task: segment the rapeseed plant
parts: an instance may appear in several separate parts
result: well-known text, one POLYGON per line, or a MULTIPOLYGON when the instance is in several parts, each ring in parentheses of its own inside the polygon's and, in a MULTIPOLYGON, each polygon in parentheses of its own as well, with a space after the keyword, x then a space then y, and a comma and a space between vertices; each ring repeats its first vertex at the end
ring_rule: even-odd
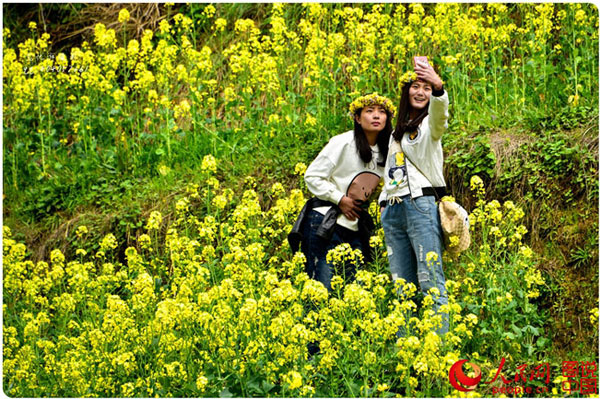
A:
MULTIPOLYGON (((50 36, 31 23, 32 38, 11 47, 9 30, 4 28, 4 60, 5 126, 32 141, 23 150, 8 138, 5 153, 15 189, 23 186, 23 167, 36 164, 42 179, 54 173, 47 161, 54 141, 65 146, 62 125, 72 135, 73 147, 90 156, 111 141, 133 159, 147 149, 161 158, 153 172, 168 178, 175 145, 201 149, 200 180, 174 201, 175 219, 170 222, 157 210, 146 217, 135 247, 126 248, 124 260, 117 257, 118 240, 112 233, 91 244, 92 228, 81 225, 76 228, 76 258, 68 259, 56 248, 48 261, 31 262, 27 247, 12 238, 8 226, 3 228, 4 347, 3 370, 6 393, 11 396, 346 396, 458 396, 446 383, 448 367, 465 356, 490 367, 505 353, 516 361, 526 354, 543 356, 542 320, 535 302, 546 285, 535 252, 522 242, 527 233, 523 211, 512 202, 484 201, 484 182, 475 175, 470 183, 478 202, 470 215, 474 246, 457 260, 449 260, 448 303, 441 311, 449 314, 450 330, 444 338, 434 334, 442 319, 430 309, 436 292, 420 297, 414 284, 389 279, 381 228, 371 239, 375 262, 364 265, 362 254, 344 246, 331 252, 329 261, 341 265, 352 262, 360 266, 352 283, 337 275, 332 279, 333 294, 305 274, 303 256, 290 253, 284 240, 306 199, 302 189, 287 190, 279 181, 270 187, 271 207, 261 201, 256 181, 241 179, 239 192, 224 187, 217 172, 223 167, 207 149, 216 150, 223 122, 233 138, 250 131, 296 141, 295 123, 316 135, 341 102, 374 88, 391 97, 411 77, 410 57, 433 54, 432 62, 449 78, 446 86, 456 100, 456 118, 462 122, 475 110, 484 117, 491 111, 474 107, 477 96, 494 98, 494 112, 521 117, 527 108, 540 106, 540 94, 555 92, 551 105, 562 104, 563 95, 573 106, 595 92, 596 63, 574 56, 569 49, 580 46, 583 52, 597 47, 597 14, 584 4, 496 4, 478 5, 438 4, 427 9, 419 5, 334 6, 311 3, 300 6, 301 18, 295 25, 286 17, 289 4, 273 4, 266 29, 261 30, 252 19, 226 20, 210 4, 202 11, 214 40, 195 47, 191 19, 181 13, 161 21, 157 33, 146 29, 139 39, 121 40, 115 31, 97 23, 91 42, 49 59, 50 36), (553 63, 570 66, 559 92, 546 72, 553 63), (229 25, 234 39, 221 49, 216 44, 229 25), (110 113, 107 130, 94 119, 98 111, 110 113), (319 342, 320 353, 309 359, 306 347, 309 342, 319 342), (123 122, 129 114, 143 134, 123 122), (70 73, 47 72, 57 67, 72 68, 70 73), (404 337, 395 337, 400 327, 409 333, 404 337)), ((130 14, 123 8, 117 21, 129 24, 130 14)), ((302 176, 307 165, 298 162, 292 172, 302 176)), ((597 325, 598 309, 590 311, 590 323, 597 325)), ((375 203, 368 211, 378 220, 379 209, 375 203)))
MULTIPOLYGON (((540 95, 548 94, 549 75, 547 67, 556 61, 569 64, 568 89, 559 91, 573 103, 594 90, 592 78, 597 67, 590 59, 580 60, 569 52, 565 62, 565 50, 582 45, 592 48, 597 38, 597 15, 581 4, 569 5, 490 4, 484 5, 439 4, 428 10, 420 6, 376 5, 369 9, 308 4, 301 6, 275 4, 271 7, 270 23, 264 32, 251 19, 233 21, 235 36, 229 45, 217 49, 212 41, 196 48, 190 39, 193 21, 181 12, 161 21, 157 33, 145 29, 140 38, 121 42, 116 31, 101 24, 95 24, 93 40, 51 59, 48 55, 50 36, 46 33, 38 34, 38 25, 30 24, 33 36, 12 48, 7 42, 11 31, 4 30, 4 85, 7 102, 6 119, 10 126, 19 126, 31 111, 40 117, 33 128, 22 134, 37 134, 42 150, 33 156, 41 158, 43 176, 48 173, 46 162, 49 140, 60 133, 54 126, 60 119, 73 128, 75 145, 82 145, 88 156, 103 134, 120 135, 123 145, 133 145, 137 155, 145 144, 141 135, 116 131, 123 115, 132 115, 136 126, 145 126, 163 139, 153 151, 165 144, 170 157, 176 130, 190 128, 194 134, 186 135, 197 145, 205 132, 214 132, 217 126, 215 110, 223 108, 233 130, 254 130, 245 123, 255 106, 292 109, 299 115, 306 115, 304 122, 308 128, 321 125, 325 112, 314 104, 323 104, 330 110, 335 97, 351 98, 369 88, 377 87, 388 94, 398 93, 399 85, 410 77, 410 57, 416 55, 439 53, 434 63, 454 78, 446 83, 458 105, 456 118, 463 120, 474 109, 466 82, 472 82, 486 97, 491 90, 494 100, 494 112, 522 115, 525 105, 538 106, 540 95), (97 107, 118 112, 111 114, 113 125, 105 134, 93 124, 97 107), (300 7, 301 20, 295 26, 285 16, 290 7, 300 7), (299 91, 307 100, 301 105, 286 93, 299 91), (189 87, 188 98, 175 98, 182 87, 189 87), (47 73, 53 68, 69 69, 69 73, 47 73), (542 85, 530 80, 535 76, 542 76, 542 85), (389 65, 390 74, 385 73, 381 65, 389 65), (511 95, 498 95, 501 90, 511 95)), ((213 24, 214 35, 218 36, 228 22, 207 5, 200 16, 213 24)), ((12 163, 13 183, 18 185, 20 155, 15 154, 12 163)), ((277 131, 286 130, 293 122, 290 116, 281 115, 277 131)), ((269 131, 273 121, 268 114, 260 117, 261 130, 269 131)), ((129 11, 123 8, 117 19, 122 25, 130 21, 129 11)))
MULTIPOLYGON (((442 318, 430 310, 435 290, 420 300, 421 311, 413 301, 417 292, 415 285, 398 282, 403 288, 398 291, 387 274, 374 274, 366 264, 359 269, 353 283, 336 276, 331 280, 335 294, 331 296, 322 284, 308 278, 303 270, 304 257, 287 253, 285 247, 272 244, 273 237, 236 235, 254 229, 288 227, 274 236, 283 241, 291 219, 305 201, 299 192, 284 193, 276 185, 279 198, 270 210, 261 210, 254 190, 246 190, 227 211, 231 217, 204 216, 197 230, 178 230, 176 221, 169 227, 163 244, 145 234, 139 238, 140 252, 131 247, 125 251, 128 264, 108 263, 102 255, 87 263, 68 261, 58 249, 50 254, 51 266, 42 262, 36 265, 26 260, 26 248, 10 238, 10 229, 4 228, 5 292, 12 292, 9 308, 22 308, 25 324, 5 327, 5 379, 40 374, 36 382, 16 385, 17 392, 33 394, 43 387, 58 393, 83 393, 75 385, 105 395, 167 393, 189 383, 192 390, 176 392, 214 395, 225 387, 239 386, 241 395, 263 389, 282 394, 313 395, 324 391, 333 396, 358 390, 348 381, 337 378, 340 362, 355 370, 362 391, 374 396, 402 388, 410 395, 420 389, 430 392, 450 392, 443 382, 447 369, 478 336, 479 316, 464 310, 476 303, 484 310, 488 305, 471 300, 480 288, 470 277, 462 283, 448 279, 449 304, 443 310, 451 314, 451 328, 444 341, 434 333, 442 318), (80 353, 76 358, 47 327, 64 328, 62 334, 76 340, 80 353), (43 353, 33 357, 37 362, 26 366, 18 355, 30 350, 25 341, 35 339, 43 353), (308 342, 319 342, 321 350, 314 364, 309 361, 306 351, 308 342), (83 383, 92 370, 83 364, 90 357, 101 372, 93 383, 83 383), (49 297, 45 310, 32 313, 30 306, 45 306, 37 298, 42 292, 49 297), (43 385, 49 372, 61 376, 55 385, 43 385), (265 381, 257 388, 244 382, 250 376, 265 381), (397 340, 395 332, 404 325, 410 334, 397 340), (76 359, 82 359, 76 373, 66 373, 76 359), (278 214, 281 218, 259 217, 268 214, 278 214), (314 370, 319 370, 324 376, 315 378, 314 370), (150 359, 151 342, 157 342, 150 359), (80 313, 79 324, 71 316, 80 313), (385 374, 390 367, 396 375, 385 374)), ((362 254, 342 246, 329 254, 333 262, 360 261, 362 254)), ((192 187, 176 207, 186 210, 183 219, 198 218, 192 200, 198 188, 192 187)), ((147 232, 156 231, 162 223, 160 214, 153 212, 146 226, 147 232)), ((100 247, 109 254, 115 246, 114 236, 105 236, 100 247)), ((523 286, 532 289, 540 283, 535 272, 523 280, 523 286)), ((527 247, 520 245, 518 253, 531 256, 527 247)), ((491 205, 487 211, 497 211, 499 206, 491 205)), ((77 230, 82 239, 84 227, 77 230)), ((428 261, 438 261, 431 254, 428 261)))

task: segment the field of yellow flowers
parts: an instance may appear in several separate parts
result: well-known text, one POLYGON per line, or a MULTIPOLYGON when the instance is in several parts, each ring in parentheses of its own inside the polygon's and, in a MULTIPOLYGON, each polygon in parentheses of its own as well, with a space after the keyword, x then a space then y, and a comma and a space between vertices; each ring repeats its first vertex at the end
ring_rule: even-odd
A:
MULTIPOLYGON (((229 188, 221 189, 215 176, 217 161, 210 155, 202 160, 203 189, 193 184, 175 203, 175 220, 167 227, 160 212, 151 213, 136 244, 126 249, 123 262, 115 257, 116 238, 107 233, 94 253, 78 247, 74 259, 66 259, 60 250, 52 251, 49 262, 28 260, 26 246, 11 239, 10 229, 4 226, 4 390, 11 396, 389 396, 458 396, 448 382, 448 367, 465 356, 492 370, 497 358, 506 357, 512 362, 541 357, 549 344, 543 337, 543 319, 535 302, 543 282, 532 250, 521 242, 526 229, 520 222, 524 212, 510 203, 480 201, 471 215, 476 248, 446 268, 458 279, 448 280, 450 331, 443 339, 433 332, 442 319, 431 310, 433 293, 417 299, 415 287, 409 284, 400 296, 388 276, 381 227, 371 239, 376 261, 361 266, 354 282, 346 283, 338 276, 333 279, 333 294, 305 274, 302 254, 291 254, 285 237, 306 198, 300 189, 287 192, 279 182, 270 187, 273 206, 263 208, 251 178, 237 201, 229 188), (320 353, 309 358, 307 344, 319 341, 320 353), (398 339, 395 334, 401 326, 407 330, 407 336, 398 339)), ((341 265, 356 254, 341 246, 333 257, 341 265)), ((72 233, 83 243, 89 231, 83 224, 72 233)), ((472 187, 480 198, 484 195, 481 180, 473 178, 472 187)), ((378 207, 370 207, 375 217, 378 207)))
MULTIPOLYGON (((513 378, 523 365, 549 364, 551 379, 531 378, 525 384, 539 389, 534 396, 567 396, 560 367, 563 360, 598 362, 597 353, 571 359, 558 358, 549 338, 549 308, 542 295, 553 282, 543 275, 540 255, 527 244, 527 214, 516 201, 491 199, 468 156, 463 170, 470 198, 472 246, 456 259, 444 258, 449 298, 450 332, 442 338, 433 332, 442 320, 431 309, 435 292, 422 296, 414 286, 395 287, 389 275, 383 232, 379 223, 371 241, 375 261, 361 265, 353 282, 334 277, 332 294, 305 274, 302 254, 292 254, 285 238, 309 194, 301 181, 305 168, 329 137, 348 129, 347 106, 356 95, 376 91, 399 100, 398 79, 410 68, 413 55, 428 55, 443 79, 451 99, 451 145, 457 146, 465 129, 504 128, 547 119, 560 108, 567 117, 598 107, 598 9, 589 4, 355 4, 269 4, 264 19, 231 18, 233 5, 203 5, 197 12, 167 4, 158 29, 128 38, 128 25, 134 23, 126 7, 118 14, 119 30, 96 23, 92 37, 66 52, 53 53, 52 38, 33 22, 29 23, 30 38, 16 41, 8 28, 3 31, 3 170, 5 223, 3 227, 3 392, 10 397, 272 397, 405 397, 486 396, 508 385, 495 375, 502 360, 504 377, 513 378), (60 232, 67 244, 37 260, 38 249, 26 246, 23 225, 52 222, 95 206, 129 214, 103 230, 74 216, 60 232), (459 392, 449 383, 448 369, 461 358, 481 366, 483 382, 471 392, 459 392), (137 195, 146 195, 153 184, 169 206, 136 207, 137 195), (318 341, 320 352, 310 355, 308 345, 318 341), (402 338, 395 336, 400 327, 408 332, 402 338)), ((586 303, 581 313, 598 340, 598 305, 586 303)), ((331 254, 338 267, 361 256, 341 246, 331 254)), ((554 166, 563 161, 560 147, 548 146, 554 166)), ((372 203, 371 214, 379 221, 378 207, 372 203)))
MULTIPOLYGON (((121 173, 150 170, 156 174, 192 157, 198 160, 207 153, 240 161, 248 151, 263 151, 272 155, 301 147, 301 142, 316 142, 319 148, 334 132, 341 132, 349 123, 346 119, 346 105, 360 93, 378 91, 396 99, 399 95, 398 78, 412 67, 412 55, 427 54, 440 73, 452 98, 452 120, 459 126, 511 126, 524 119, 553 113, 559 106, 597 105, 598 87, 598 11, 589 4, 496 4, 478 5, 456 4, 387 4, 357 7, 311 3, 304 5, 272 4, 267 21, 260 28, 253 19, 243 18, 232 21, 219 17, 214 6, 208 4, 194 20, 180 12, 161 20, 158 31, 145 30, 138 39, 125 37, 130 15, 125 8, 119 15, 121 32, 96 23, 93 37, 67 53, 50 51, 52 38, 31 22, 31 38, 13 44, 10 31, 4 30, 4 81, 5 181, 15 192, 36 180, 65 175, 64 167, 80 177, 93 168, 115 169, 121 173), (86 162, 73 160, 85 156, 86 162)), ((65 177, 66 182, 89 190, 93 183, 65 177)), ((39 212, 58 206, 49 201, 35 208, 39 212)))

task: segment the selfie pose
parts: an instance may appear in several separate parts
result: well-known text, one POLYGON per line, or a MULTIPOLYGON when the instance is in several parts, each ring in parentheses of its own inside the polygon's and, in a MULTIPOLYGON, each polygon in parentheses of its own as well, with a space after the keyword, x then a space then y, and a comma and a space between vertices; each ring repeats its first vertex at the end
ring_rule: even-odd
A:
MULTIPOLYGON (((416 78, 409 81, 403 86, 396 127, 390 138, 389 149, 385 167, 384 186, 380 198, 382 210, 381 219, 387 247, 391 275, 394 280, 403 279, 408 283, 414 283, 426 295, 431 288, 436 287, 440 292, 433 295, 435 311, 448 302, 442 265, 443 237, 436 200, 445 194, 445 182, 443 176, 443 158, 441 138, 447 127, 449 101, 440 78, 424 57, 416 57, 414 70, 416 78)), ((441 335, 448 331, 447 313, 442 315, 442 324, 436 331, 441 335)))
MULTIPOLYGON (((343 243, 348 243, 352 248, 361 250, 366 261, 370 260, 368 242, 373 223, 367 211, 369 202, 375 191, 383 174, 391 129, 391 120, 396 109, 388 98, 373 93, 356 99, 350 104, 350 113, 354 121, 354 130, 333 137, 308 167, 304 177, 308 189, 315 197, 307 202, 289 236, 289 240, 293 250, 297 251, 300 240, 302 252, 306 255, 306 271, 310 277, 320 281, 330 290, 334 270, 326 258, 328 251, 343 243)), ((355 267, 351 264, 344 277, 349 281, 353 278, 355 267)))

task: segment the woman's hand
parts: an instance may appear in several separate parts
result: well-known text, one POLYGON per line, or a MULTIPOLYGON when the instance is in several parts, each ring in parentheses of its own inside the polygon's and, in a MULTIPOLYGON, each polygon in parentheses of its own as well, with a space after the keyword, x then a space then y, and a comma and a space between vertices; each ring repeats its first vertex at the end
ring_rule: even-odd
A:
POLYGON ((418 78, 432 85, 433 89, 437 90, 441 90, 443 83, 440 77, 435 71, 431 65, 420 62, 422 61, 417 61, 414 70, 418 78))
POLYGON ((342 212, 349 220, 353 221, 359 218, 359 214, 361 210, 356 201, 351 198, 347 196, 343 196, 338 205, 342 212))

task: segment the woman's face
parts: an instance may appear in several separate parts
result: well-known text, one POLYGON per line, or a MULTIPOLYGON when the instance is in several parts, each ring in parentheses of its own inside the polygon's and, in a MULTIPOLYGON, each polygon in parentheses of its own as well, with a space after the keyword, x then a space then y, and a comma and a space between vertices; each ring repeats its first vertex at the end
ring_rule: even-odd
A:
POLYGON ((361 110, 360 115, 356 116, 356 120, 361 126, 365 132, 379 132, 383 130, 386 124, 387 119, 387 115, 383 107, 379 105, 374 105, 365 107, 361 110))
POLYGON ((425 108, 428 104, 431 96, 432 90, 432 86, 428 83, 419 80, 415 80, 411 85, 409 89, 409 102, 410 106, 414 109, 421 110, 425 108))

